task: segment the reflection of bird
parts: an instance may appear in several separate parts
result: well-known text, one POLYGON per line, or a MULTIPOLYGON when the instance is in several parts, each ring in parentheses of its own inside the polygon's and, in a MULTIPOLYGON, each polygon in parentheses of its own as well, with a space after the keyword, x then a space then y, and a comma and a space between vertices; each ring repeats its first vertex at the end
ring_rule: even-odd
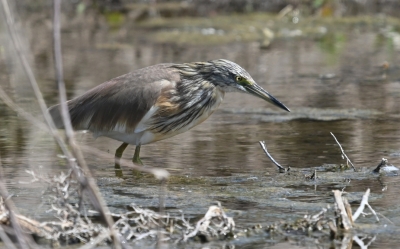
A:
MULTIPOLYGON (((82 95, 67 102, 73 128, 79 130, 91 130, 95 136, 105 136, 124 142, 115 152, 116 166, 119 166, 119 160, 128 144, 136 145, 135 153, 133 159, 134 163, 141 163, 139 155, 141 145, 168 138, 184 132, 201 123, 213 113, 223 100, 225 92, 236 91, 248 93, 261 98, 289 112, 289 109, 257 84, 247 72, 237 64, 227 60, 221 59, 211 61, 180 64, 160 64, 148 67, 117 77, 90 90, 82 95)), ((58 128, 63 128, 59 105, 50 108, 50 113, 58 128)))

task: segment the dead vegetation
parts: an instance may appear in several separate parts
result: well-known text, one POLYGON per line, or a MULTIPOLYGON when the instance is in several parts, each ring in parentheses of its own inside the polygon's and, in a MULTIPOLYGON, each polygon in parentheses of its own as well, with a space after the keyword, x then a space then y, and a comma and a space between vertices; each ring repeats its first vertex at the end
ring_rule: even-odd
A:
MULTIPOLYGON (((325 231, 325 233, 329 232, 331 241, 341 241, 341 248, 351 248, 353 240, 357 244, 362 248, 366 248, 374 241, 376 237, 365 237, 361 239, 356 235, 352 235, 352 232, 357 226, 355 222, 360 216, 366 216, 373 215, 378 223, 380 222, 378 214, 371 206, 368 201, 370 193, 370 189, 368 188, 363 196, 359 206, 355 212, 352 212, 352 208, 347 199, 344 190, 332 190, 334 199, 334 208, 323 209, 320 213, 313 215, 305 215, 303 219, 298 220, 292 224, 285 224, 279 228, 284 228, 288 231, 292 230, 301 231, 304 233, 318 231, 325 231), (333 211, 334 215, 329 216, 329 210, 333 211), (367 207, 370 211, 370 213, 364 212, 367 207), (367 244, 363 242, 367 240, 367 244)), ((376 168, 370 172, 371 174, 382 173, 388 174, 389 173, 397 175, 399 169, 393 165, 389 165, 387 159, 383 158, 376 168)), ((342 159, 346 160, 346 165, 340 165, 339 170, 347 170, 351 167, 355 172, 357 171, 354 165, 344 151, 344 150, 339 142, 332 132, 330 133, 340 149, 342 159)), ((290 166, 285 168, 278 163, 270 154, 267 150, 266 145, 264 141, 258 141, 267 156, 278 168, 278 173, 285 173, 289 174, 290 166)), ((317 180, 317 170, 314 169, 312 175, 304 175, 305 180, 317 180)), ((382 215, 381 215, 389 223, 394 224, 388 219, 382 215)), ((272 226, 273 231, 277 229, 272 226)))
MULTIPOLYGON (((48 204, 51 208, 46 212, 54 215, 54 221, 39 222, 20 215, 15 216, 24 233, 45 239, 52 244, 60 244, 89 243, 94 246, 101 244, 108 244, 112 242, 112 235, 106 225, 96 220, 100 215, 88 201, 82 196, 79 183, 72 175, 72 170, 66 174, 62 174, 51 178, 39 176, 32 172, 27 172, 33 176, 32 182, 38 181, 48 185, 48 190, 46 194, 52 200, 48 204)), ((235 223, 232 218, 227 216, 220 205, 210 206, 204 217, 196 222, 189 221, 184 214, 175 217, 138 206, 132 203, 128 208, 132 210, 124 213, 109 213, 115 222, 113 228, 121 240, 133 242, 144 240, 159 242, 168 241, 172 243, 187 242, 191 240, 199 240, 203 242, 217 240, 222 240, 234 236, 235 223)), ((6 206, 5 201, 1 197, 0 202, 0 223, 4 226, 7 233, 12 230, 10 214, 15 212, 6 206)))
MULTIPOLYGON (((132 244, 144 240, 156 243, 166 243, 179 244, 192 242, 231 241, 242 238, 268 234, 283 237, 294 234, 318 238, 322 236, 329 241, 343 241, 355 226, 355 221, 361 216, 371 215, 364 212, 364 208, 368 207, 379 222, 377 214, 368 203, 369 190, 365 193, 357 210, 353 215, 346 198, 342 196, 343 192, 338 190, 333 190, 335 202, 315 214, 305 215, 301 218, 294 221, 287 221, 266 225, 259 224, 253 227, 236 227, 234 219, 226 214, 221 204, 210 206, 204 217, 196 221, 187 219, 183 213, 179 216, 173 216, 137 206, 133 203, 128 207, 126 212, 116 213, 108 213, 114 220, 113 228, 120 240, 132 244)), ((20 215, 15 216, 24 234, 32 235, 36 238, 42 238, 41 244, 63 245, 79 243, 86 244, 86 248, 94 247, 98 245, 107 245, 112 243, 112 236, 106 224, 98 220, 99 213, 95 211, 92 204, 81 194, 79 182, 75 180, 71 171, 50 178, 40 176, 32 172, 28 172, 32 177, 32 182, 40 182, 48 186, 46 195, 50 197, 48 205, 52 208, 46 212, 54 215, 54 221, 39 222, 20 215)), ((16 212, 5 205, 4 199, 0 199, 0 222, 5 232, 1 237, 15 235, 10 214, 16 212)), ((360 240, 357 236, 353 236, 348 242, 360 240)))

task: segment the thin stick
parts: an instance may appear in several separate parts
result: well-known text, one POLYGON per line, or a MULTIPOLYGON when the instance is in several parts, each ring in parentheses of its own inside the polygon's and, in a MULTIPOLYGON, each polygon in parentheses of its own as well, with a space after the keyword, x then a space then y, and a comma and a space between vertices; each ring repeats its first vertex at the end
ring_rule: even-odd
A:
POLYGON ((261 147, 270 160, 277 166, 280 173, 286 172, 286 169, 283 167, 276 161, 274 159, 267 150, 265 143, 265 141, 259 141, 259 143, 261 147))
POLYGON ((374 210, 370 205, 371 204, 367 203, 366 204, 372 213, 375 217, 378 222, 380 221, 378 216, 376 212, 374 210))
POLYGON ((353 221, 354 221, 362 214, 365 207, 366 206, 367 206, 375 217, 378 222, 380 221, 380 220, 377 214, 372 208, 368 202, 368 200, 370 193, 370 189, 368 188, 366 192, 363 196, 362 201, 360 204, 359 208, 356 211, 353 216, 353 221))
POLYGON ((68 108, 66 102, 66 92, 63 77, 60 32, 60 17, 61 0, 54 0, 53 32, 54 46, 55 65, 57 82, 61 107, 61 112, 66 134, 67 140, 72 149, 73 153, 76 157, 80 166, 86 171, 87 178, 82 174, 76 174, 79 179, 80 177, 80 182, 83 188, 87 190, 92 203, 106 222, 113 239, 114 248, 121 249, 121 245, 119 237, 114 228, 114 222, 109 214, 110 212, 104 201, 96 184, 84 159, 83 155, 76 143, 74 138, 74 134, 71 123, 68 108))
POLYGON ((3 243, 5 244, 6 248, 11 249, 17 249, 17 248, 6 233, 5 232, 2 226, 0 226, 0 237, 3 243))
POLYGON ((17 113, 25 119, 30 122, 38 128, 44 131, 49 131, 48 127, 41 121, 40 121, 31 114, 27 112, 16 104, 4 91, 0 85, 0 99, 11 109, 17 113))
POLYGON ((342 192, 338 190, 332 190, 332 191, 334 194, 335 202, 337 205, 340 211, 340 216, 341 214, 342 220, 343 228, 348 231, 351 227, 352 228, 351 222, 347 214, 342 198, 342 192))
POLYGON ((370 241, 369 239, 369 242, 365 245, 363 241, 364 240, 362 240, 357 236, 353 236, 353 240, 358 244, 361 249, 368 249, 369 245, 371 245, 372 242, 375 241, 376 237, 375 235, 370 241))
POLYGON ((338 145, 339 145, 342 155, 343 156, 346 158, 347 162, 347 165, 349 162, 352 167, 355 172, 356 170, 356 168, 355 167, 348 157, 345 153, 341 145, 336 138, 332 132, 329 133, 333 136, 333 137, 338 145))
POLYGON ((29 237, 27 235, 22 229, 20 224, 17 218, 18 212, 14 204, 10 198, 8 198, 9 196, 7 189, 4 183, 3 171, 1 163, 1 157, 0 159, 0 193, 3 199, 5 207, 8 209, 10 221, 17 240, 18 241, 21 248, 38 248, 36 243, 29 237))
POLYGON ((346 210, 346 212, 352 225, 354 225, 354 219, 353 219, 351 206, 348 201, 347 198, 343 197, 342 199, 346 210))
POLYGON ((345 233, 343 239, 342 238, 340 249, 351 249, 352 242, 352 238, 350 233, 345 233))
POLYGON ((59 94, 59 98, 61 106, 61 112, 67 138, 68 139, 73 138, 74 135, 67 106, 65 103, 67 100, 66 95, 66 91, 64 82, 63 77, 63 69, 61 48, 60 25, 60 10, 61 0, 55 0, 53 5, 54 9, 53 22, 53 44, 55 64, 54 63, 55 69, 56 77, 59 94))
POLYGON ((368 198, 370 193, 370 190, 369 187, 363 196, 362 201, 360 204, 360 205, 356 211, 353 215, 353 221, 354 223, 357 219, 362 213, 365 207, 365 206, 368 202, 368 198))
MULTIPOLYGON (((80 171, 72 155, 63 141, 56 131, 54 123, 47 110, 47 108, 39 88, 33 73, 25 56, 22 51, 20 41, 15 31, 13 22, 7 0, 1 0, 3 7, 3 11, 6 18, 7 27, 9 31, 12 42, 30 83, 38 101, 40 108, 52 135, 58 143, 63 152, 66 156, 68 163, 73 170, 84 189, 89 190, 89 197, 94 206, 101 211, 100 213, 105 219, 111 230, 112 228, 112 220, 107 214, 106 216, 107 211, 101 209, 103 203, 102 199, 99 200, 98 190, 96 185, 94 184, 93 180, 86 179, 80 171)), ((114 235, 115 243, 118 241, 118 237, 114 235)), ((78 162, 81 158, 78 153, 78 162)), ((88 168, 84 167, 88 173, 89 172, 88 168)))
POLYGON ((383 220, 384 219, 391 224, 394 225, 394 223, 388 218, 382 214, 380 213, 376 213, 379 214, 381 217, 382 215, 383 220))
MULTIPOLYGON (((12 42, 19 58, 22 64, 24 70, 33 89, 37 99, 39 103, 39 106, 43 114, 49 130, 52 135, 55 139, 59 145, 64 154, 68 160, 67 161, 70 167, 74 167, 74 161, 72 156, 64 142, 58 134, 56 130, 52 119, 47 111, 47 109, 35 78, 27 60, 22 51, 20 43, 17 35, 14 29, 13 22, 7 0, 1 0, 3 7, 4 16, 6 17, 7 28, 8 28, 12 42)), ((26 116, 26 112, 20 112, 25 114, 24 117, 29 120, 33 119, 31 115, 27 115, 26 116)), ((10 106, 12 102, 8 97, 6 104, 10 106)), ((38 122, 33 124, 38 125, 38 122)), ((1 97, 4 99, 4 96, 1 97)), ((20 108, 17 109, 20 110, 20 108)))
POLYGON ((88 243, 78 248, 79 249, 91 249, 97 247, 99 243, 100 243, 105 239, 109 237, 110 235, 109 231, 104 231, 106 232, 103 232, 97 236, 92 240, 88 243))
MULTIPOLYGON (((166 187, 166 181, 164 178, 161 182, 159 194, 159 214, 162 216, 166 215, 165 214, 165 205, 166 187)), ((162 231, 162 224, 161 222, 158 228, 157 244, 157 248, 163 248, 163 241, 164 237, 162 231)))

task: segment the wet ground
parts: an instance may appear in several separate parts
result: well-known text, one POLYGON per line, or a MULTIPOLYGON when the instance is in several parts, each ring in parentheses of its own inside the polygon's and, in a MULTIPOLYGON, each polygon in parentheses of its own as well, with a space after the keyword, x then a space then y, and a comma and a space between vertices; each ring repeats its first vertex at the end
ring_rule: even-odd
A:
MULTIPOLYGON (((249 17, 261 26, 264 19, 274 23, 265 25, 276 34, 264 49, 266 36, 232 40, 224 37, 238 31, 237 37, 250 37, 241 31, 227 29, 222 22, 217 22, 200 20, 201 25, 191 24, 181 26, 183 22, 175 21, 158 26, 151 21, 142 23, 136 27, 113 27, 93 24, 95 17, 71 20, 71 25, 64 28, 62 34, 65 77, 69 98, 75 97, 102 82, 135 69, 162 62, 188 62, 225 58, 236 62, 248 70, 257 82, 292 110, 286 113, 259 99, 238 93, 227 94, 224 103, 208 120, 190 131, 167 140, 141 147, 142 160, 146 165, 167 169, 172 175, 167 185, 166 210, 172 214, 177 214, 181 211, 191 218, 200 218, 212 203, 219 201, 234 219, 239 229, 258 224, 265 225, 282 220, 294 219, 317 212, 334 202, 331 189, 345 189, 351 204, 357 206, 367 188, 371 188, 370 205, 387 218, 378 223, 370 216, 359 219, 361 233, 377 236, 369 248, 398 248, 400 227, 398 189, 400 184, 396 175, 378 175, 370 173, 385 157, 395 166, 400 166, 400 105, 400 49, 398 28, 394 20, 369 19, 351 20, 339 23, 313 20, 302 26, 265 16, 249 17), (258 145, 261 140, 265 141, 271 155, 285 167, 291 166, 291 174, 280 174, 258 145), (330 132, 334 133, 359 172, 337 169, 345 162, 330 132), (212 43, 184 41, 174 42, 176 37, 184 37, 188 34, 206 41, 212 35, 212 43), (304 176, 312 173, 315 169, 318 173, 316 180, 307 180, 304 176), (316 27, 307 35, 307 27, 316 27), (366 229, 363 224, 374 224, 366 229)), ((64 160, 56 156, 61 152, 48 134, 37 129, 0 102, 0 156, 9 189, 20 212, 34 219, 45 220, 53 217, 44 211, 48 208, 45 186, 41 184, 20 184, 32 180, 25 170, 33 170, 41 174, 53 175, 67 169, 64 160)), ((120 143, 106 138, 93 139, 92 134, 79 132, 77 136, 80 143, 109 153, 109 161, 86 154, 87 161, 112 212, 122 212, 132 202, 144 207, 157 208, 159 204, 159 183, 151 177, 133 178, 129 169, 124 170, 124 179, 114 177, 113 154, 120 143)), ((30 60, 48 105, 56 104, 57 98, 53 68, 51 33, 47 20, 22 20, 20 27, 30 60)), ((12 49, 5 27, 0 24, 0 78, 2 86, 18 104, 36 116, 41 117, 32 92, 12 49)), ((282 238, 274 239, 264 234, 255 238, 224 242, 242 248, 265 248, 265 244, 278 248, 316 246, 315 241, 301 238, 286 241, 282 238)), ((129 147, 123 158, 130 159, 133 154, 133 147, 129 147)), ((259 26, 246 26, 252 33, 260 30, 259 26)))

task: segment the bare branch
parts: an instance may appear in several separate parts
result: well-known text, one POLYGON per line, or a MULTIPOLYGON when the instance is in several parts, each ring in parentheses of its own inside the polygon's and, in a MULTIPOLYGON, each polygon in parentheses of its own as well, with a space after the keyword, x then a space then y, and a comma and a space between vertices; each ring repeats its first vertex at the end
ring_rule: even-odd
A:
POLYGON ((358 244, 361 249, 368 249, 368 248, 371 244, 374 240, 375 242, 376 237, 375 235, 372 239, 371 238, 367 244, 364 244, 364 241, 357 236, 353 236, 353 240, 358 244))
POLYGON ((359 207, 356 211, 353 216, 353 221, 357 221, 356 220, 363 212, 365 208, 365 206, 367 206, 375 217, 378 222, 380 221, 378 216, 376 212, 374 210, 370 205, 368 202, 368 199, 370 194, 370 190, 369 187, 363 196, 362 200, 359 207))
POLYGON ((68 108, 66 102, 67 101, 65 87, 63 77, 60 32, 60 14, 61 0, 54 0, 53 30, 54 48, 55 65, 57 82, 61 107, 61 112, 66 134, 67 140, 79 164, 85 171, 87 178, 83 174, 79 174, 77 170, 73 168, 83 188, 87 190, 89 197, 97 210, 98 210, 103 218, 106 222, 110 230, 113 237, 114 247, 117 248, 121 248, 121 244, 119 240, 119 237, 113 227, 114 223, 111 217, 108 215, 109 211, 107 206, 101 195, 99 190, 92 177, 89 169, 85 161, 82 153, 74 139, 74 134, 71 123, 68 108))
MULTIPOLYGON (((68 163, 78 179, 84 189, 88 190, 88 194, 95 207, 99 209, 101 214, 108 224, 112 232, 113 220, 107 215, 108 211, 104 204, 105 204, 92 178, 86 178, 82 173, 80 169, 75 162, 74 158, 61 138, 56 131, 54 123, 47 110, 47 108, 31 68, 21 48, 21 44, 18 36, 15 31, 13 21, 7 0, 1 0, 3 7, 4 15, 6 18, 7 27, 9 31, 12 42, 30 83, 32 87, 39 104, 40 108, 52 135, 56 139, 67 159, 68 163)), ((74 153, 78 161, 85 171, 89 174, 89 169, 83 160, 83 157, 79 150, 77 150, 75 146, 71 148, 75 148, 74 153)), ((113 232, 115 244, 119 249, 118 237, 113 232)), ((56 11, 60 8, 60 3, 56 1, 54 7, 56 11)), ((55 20, 57 21, 57 15, 56 13, 55 20)), ((75 145, 75 142, 70 144, 75 145)))
MULTIPOLYGON (((0 161, 0 193, 4 202, 4 206, 7 208, 10 221, 15 233, 16 238, 21 248, 38 248, 36 243, 35 243, 31 237, 27 236, 27 233, 24 232, 17 217, 18 213, 18 212, 14 204, 10 198, 8 198, 9 196, 7 189, 4 183, 3 171, 1 163, 1 159, 0 161)), ((11 244, 10 243, 11 247, 13 246, 12 242, 11 244)))
POLYGON ((334 192, 335 203, 337 204, 338 208, 340 211, 340 215, 342 219, 343 228, 346 230, 348 230, 353 227, 352 226, 351 222, 347 214, 346 209, 343 202, 342 197, 342 192, 338 190, 332 190, 333 194, 334 192))
POLYGON ((369 187, 363 196, 362 200, 360 204, 360 205, 356 211, 353 215, 353 221, 356 221, 357 219, 362 213, 365 207, 365 206, 368 202, 368 198, 370 193, 370 190, 369 187))
POLYGON ((265 143, 265 141, 259 141, 259 143, 261 147, 270 160, 277 166, 280 173, 283 173, 290 170, 290 167, 289 167, 286 169, 283 167, 276 161, 274 159, 269 153, 267 150, 265 143))
POLYGON ((342 157, 346 158, 347 161, 346 162, 348 166, 349 162, 352 167, 355 172, 356 170, 356 168, 355 167, 348 157, 345 153, 341 145, 336 138, 332 132, 329 133, 332 135, 336 142, 338 144, 342 154, 342 157))
POLYGON ((211 221, 215 218, 223 220, 221 226, 223 226, 224 230, 233 230, 235 226, 234 220, 230 217, 226 216, 226 215, 221 206, 210 206, 207 212, 203 218, 197 222, 196 227, 193 231, 186 235, 184 237, 183 241, 187 241, 190 238, 195 236, 200 232, 206 232, 210 227, 211 221))
POLYGON ((108 231, 103 231, 102 233, 85 245, 78 248, 79 249, 89 249, 96 248, 100 242, 101 243, 104 240, 110 236, 110 232, 108 231))
POLYGON ((5 232, 2 226, 0 226, 0 237, 2 241, 5 245, 7 248, 12 249, 17 249, 17 248, 6 233, 5 232))

